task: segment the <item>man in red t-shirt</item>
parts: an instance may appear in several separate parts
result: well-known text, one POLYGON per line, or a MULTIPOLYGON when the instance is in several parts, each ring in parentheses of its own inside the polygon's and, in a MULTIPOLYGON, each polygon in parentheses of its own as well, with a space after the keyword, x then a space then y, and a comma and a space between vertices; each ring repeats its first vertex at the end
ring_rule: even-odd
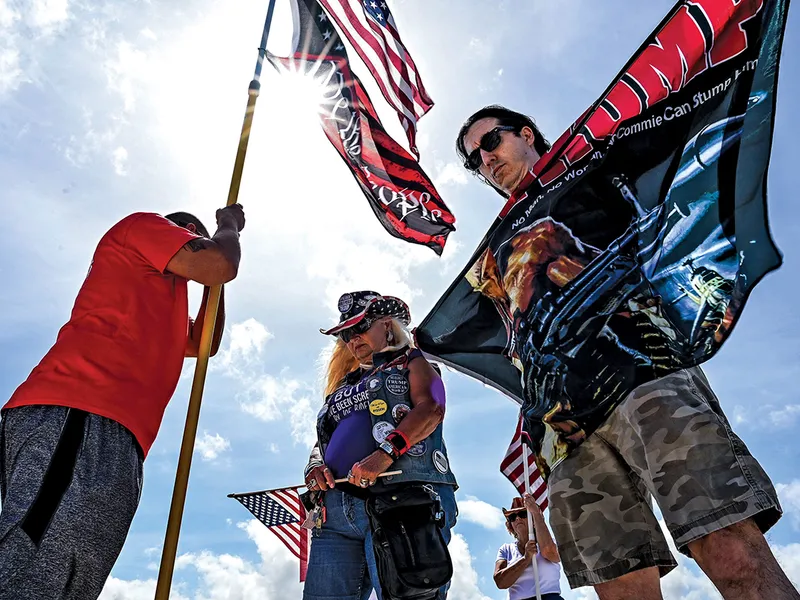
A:
MULTIPOLYGON (((207 287, 227 283, 236 277, 240 259, 239 233, 246 223, 241 206, 236 204, 217 211, 217 231, 211 238, 199 219, 185 212, 162 216, 151 213, 134 213, 113 226, 100 241, 68 322, 60 330, 56 342, 2 409, 0 436, 0 600, 95 600, 99 595, 124 542, 140 499, 143 461, 156 437, 165 409, 177 385, 184 357, 197 356, 205 309, 193 321, 188 314, 187 283, 191 279, 207 287)), ((224 309, 220 306, 211 353, 218 349, 224 324, 224 309)))

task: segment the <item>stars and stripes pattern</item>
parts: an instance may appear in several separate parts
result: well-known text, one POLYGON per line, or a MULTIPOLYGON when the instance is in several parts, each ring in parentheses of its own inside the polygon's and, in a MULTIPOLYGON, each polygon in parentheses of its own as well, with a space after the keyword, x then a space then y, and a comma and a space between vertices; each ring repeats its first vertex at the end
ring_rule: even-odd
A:
POLYGON ((229 495, 229 497, 236 499, 273 533, 300 561, 300 582, 305 581, 308 563, 308 557, 311 539, 311 530, 301 526, 307 516, 306 510, 300 499, 297 488, 285 488, 275 490, 229 495))
POLYGON ((529 491, 543 511, 547 506, 548 501, 546 484, 535 463, 534 454, 528 447, 527 455, 528 465, 529 487, 526 488, 525 471, 523 460, 524 455, 523 448, 523 429, 522 414, 520 417, 514 435, 499 469, 511 482, 521 495, 529 491))
MULTIPOLYGON (((295 26, 291 56, 281 57, 268 53, 267 58, 281 72, 304 73, 320 82, 322 87, 319 112, 320 122, 329 140, 349 167, 377 218, 391 235, 410 242, 425 245, 441 256, 448 234, 455 229, 455 218, 442 199, 434 185, 417 160, 385 131, 377 112, 360 80, 351 70, 347 53, 334 23, 318 0, 290 0, 295 26)), ((326 194, 325 179, 313 180, 310 188, 326 194)))
POLYGON ((416 123, 434 104, 424 87, 415 63, 401 39, 393 16, 386 2, 379 0, 320 0, 320 2, 335 21, 373 75, 384 97, 396 112, 406 133, 411 151, 419 159, 419 153, 416 144, 416 123))

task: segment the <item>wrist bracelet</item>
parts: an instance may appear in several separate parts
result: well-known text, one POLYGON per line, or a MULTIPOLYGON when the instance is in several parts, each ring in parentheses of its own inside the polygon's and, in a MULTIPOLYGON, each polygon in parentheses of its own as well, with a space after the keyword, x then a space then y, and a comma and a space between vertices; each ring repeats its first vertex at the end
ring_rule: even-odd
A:
POLYGON ((408 437, 403 432, 395 430, 386 435, 386 441, 392 445, 396 451, 398 457, 401 456, 407 452, 410 446, 408 437))

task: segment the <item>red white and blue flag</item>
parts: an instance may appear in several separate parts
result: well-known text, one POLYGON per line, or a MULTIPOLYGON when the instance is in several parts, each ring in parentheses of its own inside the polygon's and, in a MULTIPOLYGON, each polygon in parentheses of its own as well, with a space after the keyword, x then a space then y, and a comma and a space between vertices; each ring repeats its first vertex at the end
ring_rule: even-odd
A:
POLYGON ((500 466, 501 473, 507 477, 517 490, 521 496, 529 492, 535 499, 541 510, 545 509, 548 503, 547 486, 536 465, 534 453, 528 447, 528 453, 523 450, 523 436, 527 438, 527 434, 523 431, 521 414, 514 435, 500 466), (525 470, 524 459, 527 454, 528 466, 528 482, 525 481, 525 470))
POLYGON ((410 54, 401 39, 393 16, 386 2, 379 0, 319 0, 336 23, 373 75, 385 99, 397 113, 408 138, 410 150, 419 158, 419 153, 416 147, 416 122, 433 106, 433 102, 425 90, 418 70, 410 54))
POLYGON ((333 23, 317 0, 291 0, 296 25, 292 54, 286 58, 268 54, 268 58, 279 70, 303 73, 315 78, 321 85, 320 121, 327 137, 351 170, 376 216, 391 235, 413 243, 425 245, 441 255, 449 233, 455 229, 455 219, 417 160, 386 132, 366 91, 357 76, 351 71, 346 50, 333 23))
POLYGON ((244 506, 280 540, 300 561, 300 581, 304 582, 306 578, 309 551, 311 540, 311 530, 301 527, 307 516, 306 510, 300 499, 297 488, 286 488, 281 489, 230 495, 244 506))

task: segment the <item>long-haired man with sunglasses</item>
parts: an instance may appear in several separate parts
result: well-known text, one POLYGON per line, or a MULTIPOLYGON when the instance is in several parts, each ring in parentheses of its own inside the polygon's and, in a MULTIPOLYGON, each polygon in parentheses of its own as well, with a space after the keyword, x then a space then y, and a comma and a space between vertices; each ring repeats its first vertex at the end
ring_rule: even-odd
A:
MULTIPOLYGON (((565 572, 572 588, 593 585, 601 600, 661 600, 659 578, 677 566, 650 504, 655 499, 678 549, 696 561, 726 598, 800 598, 772 554, 762 534, 780 518, 781 510, 774 487, 763 469, 732 430, 700 368, 676 370, 667 333, 659 325, 657 308, 630 299, 625 312, 612 314, 602 326, 589 327, 573 357, 544 356, 528 343, 533 322, 547 309, 538 298, 556 297, 620 234, 604 231, 608 223, 630 221, 630 207, 611 189, 607 196, 566 195, 568 201, 531 205, 533 224, 517 232, 497 256, 488 249, 466 276, 473 288, 489 298, 514 335, 509 357, 523 373, 525 406, 545 402, 544 410, 537 405, 538 422, 526 422, 541 469, 548 477, 551 523, 565 572), (575 370, 580 385, 564 383, 575 370)), ((551 147, 530 117, 494 104, 472 114, 460 129, 455 146, 466 168, 506 198, 520 198, 537 183, 531 169, 551 147)))

